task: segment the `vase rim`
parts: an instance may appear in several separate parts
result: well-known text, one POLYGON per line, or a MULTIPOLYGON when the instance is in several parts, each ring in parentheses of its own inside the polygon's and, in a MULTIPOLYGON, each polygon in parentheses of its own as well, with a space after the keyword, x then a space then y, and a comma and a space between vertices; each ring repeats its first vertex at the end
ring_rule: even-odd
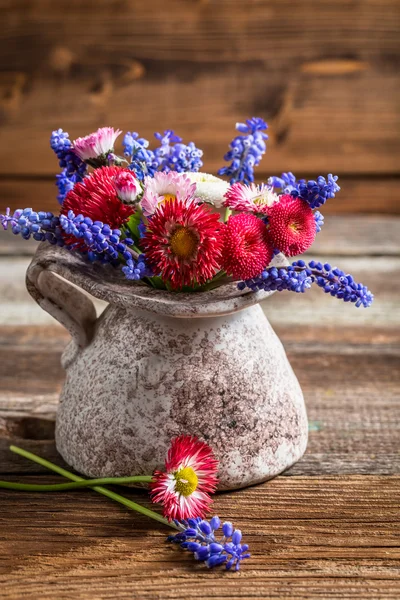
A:
MULTIPOLYGON (((31 271, 37 267, 51 271, 69 282, 85 291, 95 298, 126 309, 137 308, 167 316, 185 318, 219 316, 233 313, 258 303, 275 292, 260 291, 254 292, 247 288, 239 290, 236 282, 228 283, 208 291, 188 292, 173 292, 155 289, 143 284, 127 280, 120 270, 115 269, 109 265, 88 262, 83 256, 78 253, 43 242, 38 248, 28 269, 31 271)), ((277 267, 287 265, 287 260, 281 253, 273 258, 271 264, 277 267)))

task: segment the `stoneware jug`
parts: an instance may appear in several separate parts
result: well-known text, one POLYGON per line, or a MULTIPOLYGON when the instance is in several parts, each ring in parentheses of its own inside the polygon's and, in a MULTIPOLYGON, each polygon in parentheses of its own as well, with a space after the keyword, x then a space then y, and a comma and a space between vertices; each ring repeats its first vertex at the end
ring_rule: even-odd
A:
MULTIPOLYGON (((43 243, 38 249, 27 271, 27 288, 39 305, 68 329, 73 338, 61 357, 66 376, 56 420, 56 447, 68 464, 89 477, 123 476, 149 474, 162 466, 172 437, 181 434, 191 434, 209 442, 219 461, 219 490, 235 489, 265 481, 293 465, 303 454, 306 448, 308 431, 306 412, 302 392, 281 344, 259 305, 270 293, 238 289, 234 282, 208 292, 176 293, 155 290, 145 285, 127 281, 121 272, 113 267, 87 263, 80 255, 43 243), (78 288, 109 304, 98 319, 92 300, 78 288)), ((276 265, 287 263, 282 255, 274 258, 276 265)))

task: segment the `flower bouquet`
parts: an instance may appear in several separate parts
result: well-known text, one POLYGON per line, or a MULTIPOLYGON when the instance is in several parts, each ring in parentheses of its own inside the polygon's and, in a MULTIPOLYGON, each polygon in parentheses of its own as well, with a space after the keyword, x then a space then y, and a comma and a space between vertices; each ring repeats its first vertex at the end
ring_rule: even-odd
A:
POLYGON ((0 215, 1 224, 24 238, 45 241, 84 255, 91 262, 98 261, 121 268, 125 277, 136 285, 144 285, 173 292, 203 292, 235 280, 239 289, 305 292, 313 283, 331 295, 367 308, 374 298, 367 288, 339 269, 313 261, 306 263, 300 260, 279 268, 269 265, 275 254, 282 253, 287 257, 297 256, 309 249, 323 224, 323 217, 318 209, 338 192, 337 176, 319 177, 312 181, 298 180, 290 173, 270 177, 266 184, 254 185, 254 167, 258 165, 266 149, 266 124, 261 118, 253 118, 235 126, 240 133, 231 143, 225 159, 230 164, 221 168, 219 174, 230 181, 200 172, 202 152, 191 141, 187 146, 171 130, 154 134, 160 145, 154 151, 149 149, 148 141, 129 131, 123 138, 123 156, 115 154, 115 141, 122 132, 109 127, 100 128, 97 132, 71 142, 67 133, 60 128, 52 133, 51 146, 58 158, 62 171, 57 177, 58 197, 61 208, 59 215, 27 208, 0 215))
POLYGON ((219 489, 234 489, 264 481, 288 468, 303 455, 307 442, 307 419, 302 392, 281 345, 258 302, 282 289, 302 294, 314 284, 333 297, 367 308, 374 298, 367 288, 337 267, 315 261, 287 260, 308 250, 324 224, 319 208, 339 191, 336 175, 320 176, 315 180, 297 180, 291 172, 271 177, 261 185, 254 184, 254 171, 266 150, 266 123, 258 117, 236 125, 238 134, 231 143, 218 177, 200 172, 202 152, 192 142, 185 144, 172 130, 154 134, 159 147, 150 151, 148 141, 129 131, 123 138, 123 153, 116 154, 116 141, 121 132, 108 126, 72 142, 61 128, 51 134, 51 144, 62 170, 57 179, 60 214, 22 209, 0 215, 0 222, 16 234, 42 242, 27 272, 27 288, 39 304, 71 332, 73 339, 61 358, 67 374, 57 415, 56 446, 66 462, 89 477, 125 476, 153 472, 163 459, 171 439, 182 432, 209 441, 219 461, 219 489), (92 302, 76 286, 110 304, 98 319, 92 302))

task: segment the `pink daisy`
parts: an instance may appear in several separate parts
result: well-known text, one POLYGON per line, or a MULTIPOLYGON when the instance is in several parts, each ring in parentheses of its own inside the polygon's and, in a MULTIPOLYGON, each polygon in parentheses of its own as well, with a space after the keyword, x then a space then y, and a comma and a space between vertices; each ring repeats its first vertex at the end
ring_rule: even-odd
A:
POLYGON ((223 236, 224 244, 222 254, 222 266, 225 271, 236 279, 243 280, 249 279, 258 275, 267 267, 271 260, 273 255, 273 248, 269 242, 267 228, 264 222, 259 218, 254 215, 242 213, 229 218, 223 231, 223 236))
POLYGON ((156 172, 154 177, 146 177, 144 184, 144 193, 141 203, 144 216, 149 216, 153 214, 159 205, 166 200, 179 199, 188 203, 192 202, 196 189, 196 184, 191 182, 189 178, 183 174, 172 172, 167 173, 161 172, 156 172))
POLYGON ((265 214, 268 208, 278 201, 279 201, 279 197, 267 186, 263 184, 259 185, 252 183, 249 185, 245 185, 239 182, 232 185, 226 192, 225 197, 224 206, 232 209, 236 211, 242 211, 254 213, 260 213, 265 214))
POLYGON ((308 203, 299 198, 294 198, 290 195, 280 195, 280 201, 269 208, 268 213, 268 234, 274 247, 278 249, 287 256, 295 256, 304 252, 311 246, 315 239, 316 233, 316 224, 313 212, 308 203))
POLYGON ((192 436, 182 435, 173 439, 165 463, 165 471, 155 471, 150 487, 152 501, 163 504, 164 509, 163 513, 166 518, 180 520, 198 517, 204 518, 212 501, 209 494, 215 491, 217 484, 217 477, 218 463, 211 448, 205 443, 192 436))
POLYGON ((207 205, 199 205, 179 199, 172 199, 162 203, 149 220, 146 233, 142 241, 148 263, 155 273, 160 273, 163 280, 169 283, 175 289, 196 284, 203 284, 212 278, 220 267, 221 253, 223 242, 221 232, 223 224, 219 222, 219 214, 213 213, 207 205))
POLYGON ((116 138, 123 132, 119 129, 115 131, 113 127, 104 127, 97 130, 98 131, 81 138, 77 138, 73 143, 73 150, 79 157, 83 161, 95 158, 101 155, 106 155, 113 150, 116 138))

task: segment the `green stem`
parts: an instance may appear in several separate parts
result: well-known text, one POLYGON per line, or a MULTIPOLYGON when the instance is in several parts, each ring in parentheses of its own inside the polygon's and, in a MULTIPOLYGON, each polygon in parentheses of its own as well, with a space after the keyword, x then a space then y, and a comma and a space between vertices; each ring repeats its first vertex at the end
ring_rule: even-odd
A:
POLYGON ((225 271, 222 270, 217 273, 212 280, 203 286, 202 285, 201 291, 209 291, 215 289, 215 288, 220 286, 223 284, 232 281, 228 277, 225 271), (223 280, 226 278, 226 281, 223 280))
POLYGON ((232 213, 232 212, 228 207, 225 209, 224 218, 224 222, 226 222, 232 213))
POLYGON ((150 483, 152 480, 152 476, 131 476, 133 477, 109 478, 103 478, 67 483, 43 485, 41 484, 28 484, 0 481, 0 488, 24 491, 32 491, 53 492, 78 489, 86 487, 92 487, 100 485, 122 485, 132 483, 150 483))
MULTIPOLYGON (((96 486, 91 489, 133 510, 149 517, 175 529, 179 530, 179 528, 157 513, 103 487, 96 486)), ((76 482, 86 481, 85 479, 74 474, 36 455, 16 446, 13 445, 9 447, 11 451, 48 469, 61 475, 66 478, 76 482)))

